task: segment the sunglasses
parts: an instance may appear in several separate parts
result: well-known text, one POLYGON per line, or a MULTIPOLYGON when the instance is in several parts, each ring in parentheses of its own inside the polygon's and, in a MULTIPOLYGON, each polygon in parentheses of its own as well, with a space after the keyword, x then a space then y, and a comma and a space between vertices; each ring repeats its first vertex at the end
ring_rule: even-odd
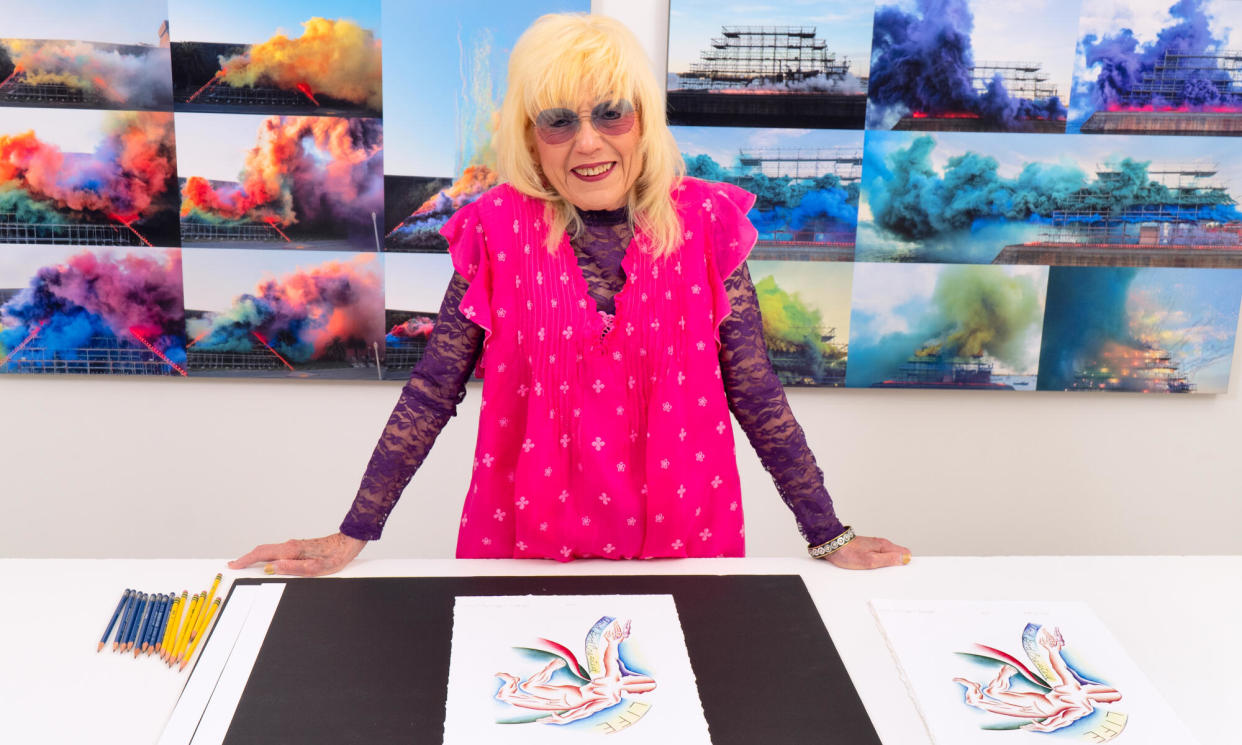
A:
MULTIPOLYGON (((576 112, 567 108, 552 108, 541 111, 537 116, 534 123, 536 133, 543 142, 550 145, 558 145, 572 140, 580 131, 582 117, 576 112)), ((633 128, 636 118, 636 113, 630 101, 621 100, 617 101, 599 103, 591 109, 590 116, 591 124, 599 134, 613 136, 625 134, 633 128)))

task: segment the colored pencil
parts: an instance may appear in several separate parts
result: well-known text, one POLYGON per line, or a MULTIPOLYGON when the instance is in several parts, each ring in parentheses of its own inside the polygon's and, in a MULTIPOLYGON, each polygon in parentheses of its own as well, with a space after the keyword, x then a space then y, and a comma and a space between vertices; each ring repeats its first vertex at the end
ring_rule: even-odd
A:
POLYGON ((178 600, 178 604, 174 616, 170 622, 168 639, 164 646, 163 652, 161 657, 166 660, 171 653, 172 648, 175 644, 177 633, 180 627, 180 620, 188 608, 188 591, 183 590, 178 600))
POLYGON ((121 652, 124 653, 128 652, 130 643, 136 630, 137 626, 141 619, 146 596, 144 593, 138 593, 138 597, 131 615, 129 623, 126 628, 126 632, 121 645, 121 652))
POLYGON ((198 610, 200 597, 197 593, 192 596, 190 607, 184 615, 181 628, 177 637, 169 662, 174 665, 178 660, 180 653, 183 649, 188 639, 189 633, 193 623, 196 619, 196 614, 198 610))
POLYGON ((200 593, 197 605, 193 610, 193 615, 187 622, 187 630, 176 652, 174 663, 175 664, 181 661, 192 640, 199 621, 206 610, 205 599, 205 593, 200 593))
POLYGON ((151 647, 154 633, 159 618, 163 611, 166 598, 164 594, 157 594, 156 598, 149 621, 145 629, 142 642, 137 652, 145 655, 151 647))
POLYGON ((139 593, 135 590, 132 591, 128 600, 120 622, 117 627, 116 635, 113 642, 112 651, 117 652, 126 637, 133 610, 136 605, 139 593))
POLYGON ((172 624, 180 603, 180 598, 172 593, 168 612, 161 629, 160 640, 156 645, 156 651, 162 659, 163 651, 166 647, 168 643, 169 630, 172 624))
POLYGON ((158 596, 154 594, 150 594, 147 611, 136 635, 132 649, 135 658, 137 658, 141 652, 147 636, 155 611, 158 606, 158 596))
POLYGON ((132 650, 136 643, 149 610, 150 604, 150 595, 145 593, 141 597, 140 606, 135 616, 135 623, 132 625, 129 637, 127 641, 127 645, 124 650, 127 653, 132 650))
POLYGON ((120 599, 103 635, 98 643, 97 652, 101 651, 106 644, 121 613, 122 609, 129 597, 131 590, 126 589, 120 599))
POLYGON ((207 631, 207 627, 215 616, 215 612, 219 609, 221 602, 221 598, 216 598, 203 616, 203 620, 200 625, 200 633, 190 645, 185 655, 180 667, 180 671, 184 671, 192 658, 197 646, 205 636, 207 631))
MULTIPOLYGON (((209 608, 222 579, 222 574, 218 572, 204 601, 204 608, 209 608)), ((202 613, 199 622, 191 634, 190 641, 193 642, 200 636, 207 620, 207 613, 202 613)))
POLYGON ((156 651, 162 638, 171 606, 173 597, 171 594, 164 594, 161 605, 160 614, 157 616, 156 623, 153 628, 149 645, 146 652, 149 655, 156 651))

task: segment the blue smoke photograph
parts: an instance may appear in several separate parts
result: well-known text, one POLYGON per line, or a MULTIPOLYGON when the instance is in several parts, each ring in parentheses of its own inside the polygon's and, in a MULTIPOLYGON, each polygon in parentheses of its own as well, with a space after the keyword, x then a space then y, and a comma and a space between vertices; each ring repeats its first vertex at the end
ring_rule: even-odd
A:
POLYGON ((1227 391, 1242 292, 1242 270, 1151 269, 1147 268, 1054 267, 1050 270, 1038 378, 1039 390, 1117 391, 1151 393, 1222 393, 1227 391))
POLYGON ((889 130, 1064 133, 1067 112, 1063 102, 1068 97, 1080 0, 901 0, 879 4, 874 18, 866 128, 889 130))
POLYGON ((757 195, 756 203, 747 216, 760 234, 752 259, 853 261, 863 157, 863 132, 854 130, 763 129, 723 127, 676 127, 671 128, 682 152, 689 176, 737 185, 757 195))
POLYGON ((1236 50, 1242 39, 1234 30, 1242 28, 1242 3, 1230 0, 1084 0, 1075 63, 1068 132, 1090 134, 1209 134, 1231 136, 1242 135, 1242 54, 1236 50))
POLYGON ((846 383, 848 387, 1034 391, 1040 348, 1040 334, 1048 267, 951 266, 928 264, 871 264, 855 263, 846 383))
POLYGON ((1041 135, 869 132, 866 140, 856 257, 860 261, 1159 266, 1242 267, 1242 215, 1235 200, 1242 183, 1242 165, 1232 153, 1229 139, 1204 137, 1175 138, 1124 136, 1047 138, 1041 135))

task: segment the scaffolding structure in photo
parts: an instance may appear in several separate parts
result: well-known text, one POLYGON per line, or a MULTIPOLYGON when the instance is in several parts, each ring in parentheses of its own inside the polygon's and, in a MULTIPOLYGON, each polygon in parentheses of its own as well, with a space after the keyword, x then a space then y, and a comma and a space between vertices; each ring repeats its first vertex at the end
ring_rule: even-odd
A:
MULTIPOLYGON (((1234 206, 1237 202, 1229 195, 1227 183, 1215 179, 1220 168, 1207 160, 1180 163, 1153 163, 1147 170, 1148 177, 1169 189, 1170 197, 1157 204, 1132 204, 1120 209, 1099 205, 1100 196, 1089 193, 1080 193, 1067 196, 1068 206, 1054 211, 1041 234, 1041 242, 1055 244, 1126 245, 1152 246, 1173 245, 1192 245, 1213 246, 1242 244, 1242 222, 1212 220, 1209 213, 1213 208, 1234 206)), ((1125 179, 1126 175, 1114 166, 1097 165, 1097 178, 1103 183, 1125 179)))
MULTIPOLYGON (((1222 50, 1214 53, 1178 53, 1167 50, 1162 60, 1151 70, 1143 72, 1141 79, 1123 96, 1123 102, 1130 106, 1144 106, 1156 103, 1174 106, 1193 104, 1213 105, 1213 101, 1237 100, 1242 97, 1242 50, 1222 50), (1204 95, 1203 86, 1210 86, 1214 91, 1214 97, 1204 95), (1188 102, 1186 95, 1193 91, 1197 100, 1188 102)), ((1235 103, 1233 108, 1240 108, 1242 104, 1235 103)))
POLYGON ((108 246, 135 246, 146 245, 139 235, 125 224, 79 223, 40 223, 21 221, 16 212, 0 212, 0 243, 108 246))
POLYGON ((80 87, 57 82, 33 83, 26 82, 24 73, 16 71, 0 84, 0 102, 24 105, 58 105, 103 106, 107 104, 106 98, 96 92, 90 92, 80 87))
POLYGON ((7 358, 0 357, 0 372, 23 374, 114 374, 137 375, 176 375, 181 374, 149 349, 140 345, 122 341, 114 336, 95 335, 83 346, 69 350, 51 348, 41 345, 37 337, 7 358))
POLYGON ((832 174, 846 184, 858 182, 861 178, 863 155, 861 148, 843 146, 828 148, 761 148, 740 150, 738 158, 740 166, 762 173, 770 178, 786 177, 796 180, 813 179, 832 174))
POLYGON ((383 365, 388 370, 410 370, 421 360, 424 355, 427 344, 427 338, 404 338, 397 342, 387 341, 384 354, 383 365))
POLYGON ((187 352, 187 368, 192 371, 268 371, 286 369, 288 365, 267 349, 258 349, 251 351, 212 351, 189 348, 187 352))
POLYGON ((183 242, 288 242, 289 239, 271 224, 259 222, 241 223, 223 223, 219 224, 190 219, 180 221, 181 237, 183 242))
POLYGON ((1006 90, 1011 96, 1034 101, 1046 100, 1058 96, 1058 90, 1044 70, 1042 63, 1018 61, 981 61, 971 67, 972 86, 980 94, 987 92, 987 86, 999 75, 1006 90))
POLYGON ((721 36, 710 39, 710 48, 701 51, 699 61, 691 64, 689 70, 677 73, 684 88, 695 90, 713 90, 746 88, 758 84, 788 84, 819 78, 830 80, 843 79, 849 71, 849 61, 828 49, 827 41, 817 37, 817 27, 791 26, 722 26, 721 36))
POLYGON ((319 104, 307 94, 297 90, 289 90, 272 86, 243 86, 237 87, 224 83, 213 77, 210 81, 187 99, 186 103, 240 106, 298 107, 314 106, 319 104))

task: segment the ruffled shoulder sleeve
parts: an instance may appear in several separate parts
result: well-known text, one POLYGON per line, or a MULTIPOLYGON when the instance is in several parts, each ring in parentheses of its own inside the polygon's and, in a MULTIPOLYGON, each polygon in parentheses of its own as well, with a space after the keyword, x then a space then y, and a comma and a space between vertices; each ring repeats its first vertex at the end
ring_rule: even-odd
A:
POLYGON ((759 234, 746 215, 756 200, 755 195, 735 185, 721 182, 712 182, 686 178, 681 196, 682 201, 694 200, 682 214, 698 216, 698 229, 707 240, 706 254, 713 293, 714 313, 717 328, 716 337, 719 343, 719 325, 731 314, 732 309, 724 281, 743 264, 757 240, 759 234))
MULTIPOLYGON (((459 304, 460 312, 472 322, 484 329, 484 346, 492 333, 492 276, 482 204, 497 190, 493 189, 485 193, 477 200, 457 210, 441 228, 440 232, 448 242, 448 250, 454 269, 470 284, 459 304)), ((480 357, 478 372, 482 373, 484 357, 480 357)))

